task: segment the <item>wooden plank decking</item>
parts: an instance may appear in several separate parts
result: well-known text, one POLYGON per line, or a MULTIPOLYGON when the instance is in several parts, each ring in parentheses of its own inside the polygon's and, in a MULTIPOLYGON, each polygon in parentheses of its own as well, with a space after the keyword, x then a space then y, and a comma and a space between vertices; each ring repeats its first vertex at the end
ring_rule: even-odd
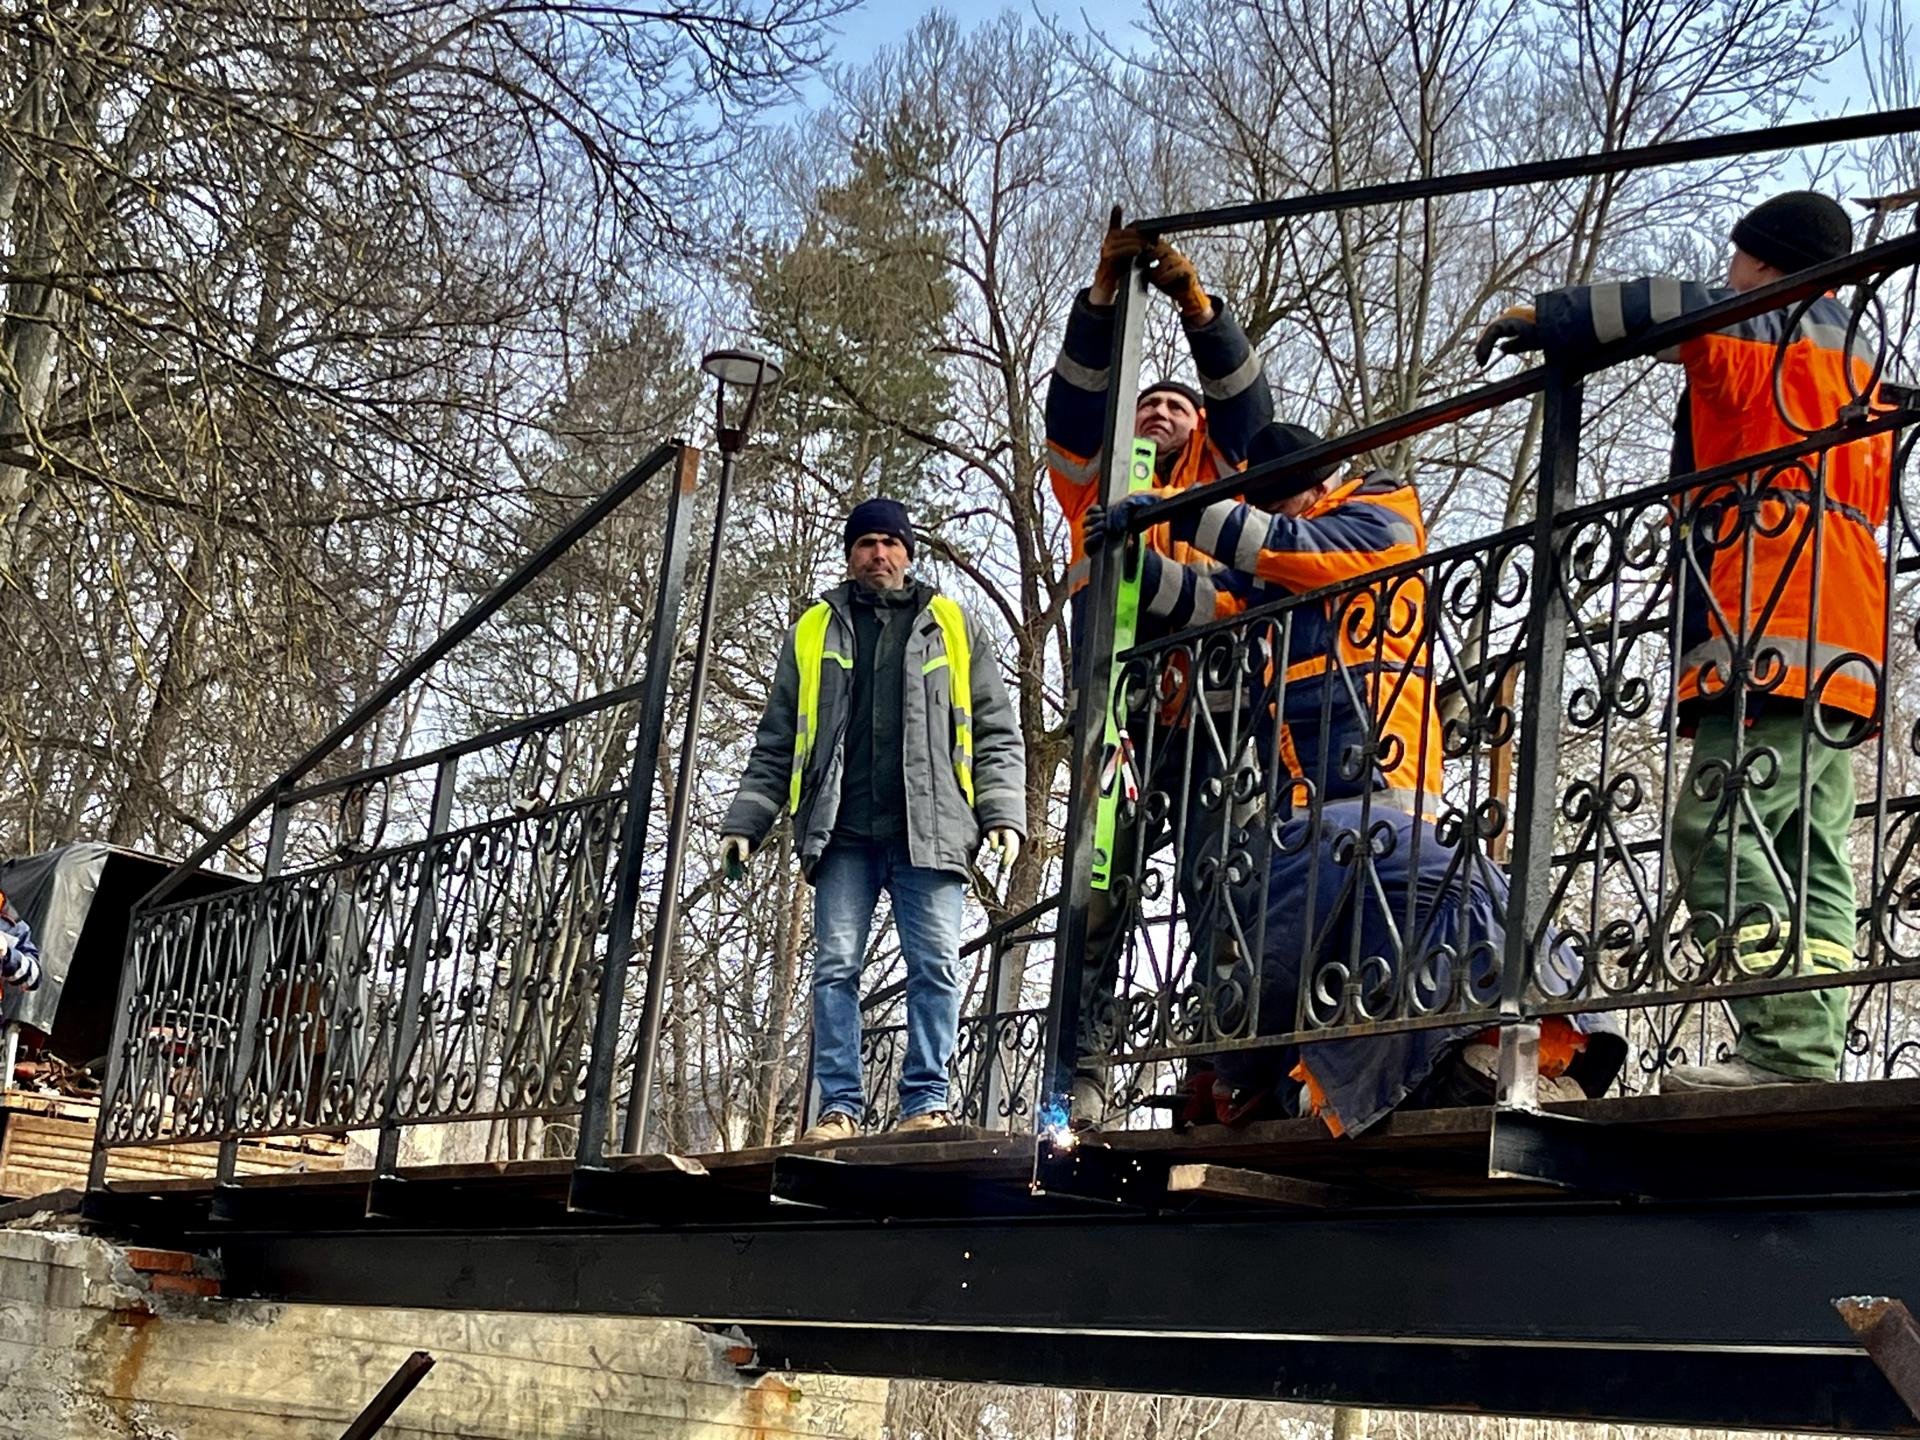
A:
MULTIPOLYGON (((1216 1184, 1168 1186, 1162 1204, 1204 1209, 1270 1207, 1273 1193, 1338 1196, 1344 1204, 1390 1205, 1591 1198, 1577 1191, 1487 1174, 1493 1111, 1466 1108, 1397 1113, 1358 1139, 1333 1138, 1316 1120, 1263 1121, 1234 1130, 1216 1126, 1107 1132, 1091 1143, 1156 1166, 1214 1166, 1216 1184), (1279 1176, 1296 1184, 1264 1187, 1220 1172, 1279 1176)), ((1731 1157, 1730 1170, 1779 1176, 1774 1193, 1920 1190, 1920 1080, 1906 1080, 1601 1100, 1549 1107, 1550 1113, 1613 1127, 1625 1135, 1663 1137, 1675 1154, 1731 1157)), ((744 1149, 699 1155, 629 1157, 611 1161, 621 1198, 616 1214, 638 1223, 710 1223, 803 1219, 819 1210, 779 1202, 774 1193, 775 1167, 784 1156, 813 1156, 909 1176, 950 1178, 957 1215, 1004 1202, 1011 1213, 1027 1200, 1035 1163, 1033 1137, 958 1126, 908 1137, 880 1134, 840 1143, 744 1149)), ((608 1215, 569 1209, 572 1161, 556 1159, 443 1165, 409 1171, 385 1194, 386 1217, 410 1224, 499 1228, 606 1222, 608 1215)), ((245 1175, 232 1199, 267 1221, 304 1225, 367 1223, 372 1174, 344 1171, 245 1175)), ((118 1179, 109 1185, 113 1208, 160 1224, 190 1224, 213 1189, 210 1177, 118 1179)), ((922 1210, 942 1189, 904 1180, 922 1210)))

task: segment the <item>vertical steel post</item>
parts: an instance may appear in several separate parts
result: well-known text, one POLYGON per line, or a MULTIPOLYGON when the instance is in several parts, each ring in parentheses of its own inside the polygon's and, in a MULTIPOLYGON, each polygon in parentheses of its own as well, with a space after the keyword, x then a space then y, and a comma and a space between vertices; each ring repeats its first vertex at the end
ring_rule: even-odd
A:
POLYGON ((985 989, 987 1009, 982 1040, 984 1049, 982 1082, 980 1086, 980 1124, 992 1128, 996 1114, 1009 1097, 1008 1079, 1001 1049, 1007 1015, 1017 1002, 1021 964, 1008 955, 1009 944, 1004 937, 996 937, 991 945, 987 985, 985 989), (1009 972, 1014 977, 1009 984, 1009 972))
POLYGON ((399 1119, 400 1099, 419 1037, 419 1012, 423 995, 425 972, 433 954, 438 905, 437 885, 441 872, 441 841, 449 827, 458 769, 458 756, 448 756, 437 768, 427 840, 421 851, 419 885, 412 914, 410 942, 395 1021, 389 1074, 382 1108, 375 1169, 375 1185, 394 1179, 403 1125, 399 1119))
POLYGON ((1511 893, 1508 910, 1499 1010, 1502 1022, 1495 1104, 1507 1108, 1536 1109, 1539 1026, 1521 1018, 1533 967, 1548 934, 1554 831, 1564 709, 1562 695, 1570 615, 1560 583, 1559 517, 1576 499, 1583 381, 1580 373, 1555 367, 1545 390, 1539 487, 1532 537, 1532 583, 1525 648, 1525 691, 1521 706, 1511 893))
MULTIPOLYGON (((1121 548, 1101 544, 1096 536, 1089 543, 1090 576, 1085 590, 1079 653, 1071 659, 1077 682, 1061 887, 1061 909, 1048 1012, 1046 1087, 1037 1115, 1043 1124, 1064 1122, 1063 1108, 1078 1059, 1082 978, 1089 921, 1094 836, 1105 713, 1112 669, 1116 601, 1121 575, 1121 548)), ((1108 406, 1103 435, 1102 501, 1109 506, 1128 494, 1134 417, 1138 386, 1147 285, 1144 268, 1136 262, 1116 296, 1113 345, 1108 376, 1108 406)))
POLYGON ((261 979, 271 955, 270 886, 281 873, 290 814, 289 804, 277 799, 273 808, 263 874, 250 908, 252 919, 241 998, 241 1013, 225 1101, 227 1134, 221 1140, 215 1184, 230 1187, 235 1179, 239 1141, 239 1106, 253 1063, 262 1006, 261 979))
POLYGON ((126 1046, 131 1023, 129 1006, 138 980, 136 957, 140 933, 150 912, 143 903, 135 905, 129 917, 120 972, 115 993, 113 1021, 98 1107, 93 1145, 89 1163, 87 1189, 90 1195, 104 1188, 109 1158, 108 1129, 117 1089, 124 1079, 126 1046))
POLYGON ((596 1015, 579 1126, 575 1165, 590 1169, 602 1167, 610 1123, 625 982, 632 954, 642 866, 666 720, 666 706, 682 596, 692 496, 698 484, 701 451, 684 445, 678 455, 676 481, 670 499, 646 662, 645 682, 622 831, 607 951, 598 988, 596 1015))
POLYGON ((726 536, 726 522, 731 486, 737 460, 737 448, 724 445, 696 644, 695 657, 668 834, 668 848, 653 933, 641 1027, 622 1133, 622 1148, 627 1154, 638 1151, 652 1104, 669 957, 677 937, 681 882, 686 858, 686 836, 711 650, 711 639, 718 578, 726 536))

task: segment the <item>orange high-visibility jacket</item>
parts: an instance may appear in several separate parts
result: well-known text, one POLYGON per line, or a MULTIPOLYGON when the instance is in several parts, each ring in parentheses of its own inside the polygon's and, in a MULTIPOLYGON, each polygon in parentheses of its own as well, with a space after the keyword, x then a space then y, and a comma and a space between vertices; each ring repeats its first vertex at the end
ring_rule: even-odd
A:
MULTIPOLYGON (((1046 398, 1047 459, 1052 490, 1071 527, 1070 589, 1078 593, 1087 579, 1085 514, 1100 498, 1105 459, 1101 449, 1107 402, 1114 309, 1092 304, 1083 290, 1072 307, 1046 398)), ((1261 361, 1228 308, 1216 296, 1214 317, 1203 325, 1184 329, 1207 404, 1191 438, 1158 486, 1172 491, 1206 483, 1243 468, 1250 438, 1273 419, 1273 406, 1261 361)), ((1226 568, 1172 540, 1165 525, 1147 531, 1146 546, 1182 568, 1172 572, 1155 560, 1142 578, 1142 640, 1245 609, 1245 588, 1226 568)), ((1074 607, 1073 636, 1080 634, 1078 604, 1074 607)))
MULTIPOLYGON (((1881 434, 1766 470, 1680 501, 1687 552, 1678 559, 1683 651, 1676 659, 1677 694, 1684 717, 1725 697, 1736 682, 1755 692, 1828 705, 1868 718, 1875 716, 1885 656, 1886 563, 1881 540, 1890 507, 1891 436, 1881 434), (1811 526, 1814 476, 1824 474, 1824 517, 1815 535, 1811 526)), ((1870 383, 1873 354, 1858 336, 1848 347, 1848 310, 1830 294, 1814 301, 1788 335, 1791 310, 1772 311, 1681 344, 1659 358, 1684 364, 1688 384, 1675 421, 1674 474, 1684 475, 1792 444, 1808 432, 1833 426, 1870 383), (1785 416, 1775 400, 1775 364, 1785 344, 1778 385, 1785 416)), ((1548 351, 1612 341, 1731 297, 1733 291, 1662 277, 1554 291, 1536 298, 1541 340, 1548 351)))
MULTIPOLYGON (((1220 501, 1172 523, 1174 538, 1282 593, 1299 594, 1338 585, 1345 591, 1319 603, 1294 608, 1284 641, 1285 685, 1280 707, 1279 754, 1292 779, 1306 779, 1324 800, 1354 797, 1367 790, 1406 813, 1432 815, 1442 782, 1440 728, 1433 709, 1424 577, 1418 571, 1366 585, 1366 577, 1425 555, 1428 537, 1413 484, 1389 472, 1377 471, 1346 481, 1297 518, 1276 514, 1242 502, 1220 501), (1355 763, 1370 751, 1371 766, 1355 763)), ((1296 786, 1286 791, 1297 808, 1303 796, 1296 786)))

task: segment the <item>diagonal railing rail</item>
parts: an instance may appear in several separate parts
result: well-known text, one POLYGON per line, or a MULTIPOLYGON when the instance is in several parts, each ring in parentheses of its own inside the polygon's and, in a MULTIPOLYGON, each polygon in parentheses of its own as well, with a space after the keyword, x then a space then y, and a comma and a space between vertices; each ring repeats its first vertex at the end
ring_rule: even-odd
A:
POLYGON ((393 1177, 407 1126, 451 1122, 574 1122, 584 1112, 599 1117, 581 1147, 600 1153, 612 1100, 611 1046, 596 1044, 595 1018, 623 997, 675 652, 700 453, 677 442, 660 446, 583 508, 272 783, 140 904, 130 926, 92 1169, 98 1187, 114 1147, 220 1142, 219 1180, 231 1181, 243 1136, 376 1130, 376 1173, 393 1177), (315 780, 309 777, 661 476, 671 478, 651 572, 653 607, 641 679, 414 755, 315 780), (241 837, 263 815, 270 817, 262 879, 207 900, 170 900, 179 878, 241 837), (289 832, 330 803, 352 822, 322 863, 287 870, 289 832), (411 826, 387 823, 413 799, 425 807, 411 826), (360 823, 377 795, 383 820, 369 839, 360 823))

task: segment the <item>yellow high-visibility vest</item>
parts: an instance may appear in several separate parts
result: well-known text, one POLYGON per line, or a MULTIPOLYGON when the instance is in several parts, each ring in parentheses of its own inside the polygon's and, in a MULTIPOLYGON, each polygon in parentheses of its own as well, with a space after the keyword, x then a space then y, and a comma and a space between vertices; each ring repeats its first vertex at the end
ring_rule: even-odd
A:
MULTIPOLYGON (((804 614, 795 630, 795 653, 799 682, 795 737, 789 795, 789 809, 796 814, 800 805, 803 775, 817 743, 819 698, 823 667, 829 660, 848 671, 854 666, 851 657, 826 649, 826 637, 833 610, 826 601, 819 601, 804 614)), ((971 720, 971 654, 964 614, 959 605, 948 597, 935 595, 929 607, 942 635, 944 653, 926 662, 922 675, 944 666, 949 669, 949 696, 955 719, 952 761, 961 790, 970 806, 974 800, 973 765, 973 730, 971 720)))

